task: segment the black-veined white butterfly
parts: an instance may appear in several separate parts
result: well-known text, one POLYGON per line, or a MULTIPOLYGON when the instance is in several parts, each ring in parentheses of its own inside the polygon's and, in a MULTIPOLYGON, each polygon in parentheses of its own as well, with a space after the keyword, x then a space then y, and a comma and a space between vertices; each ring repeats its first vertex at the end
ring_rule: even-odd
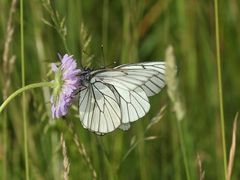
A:
POLYGON ((82 124, 85 128, 98 134, 103 134, 111 132, 117 128, 125 130, 130 127, 130 123, 137 120, 145 115, 150 110, 150 106, 148 97, 160 92, 165 85, 165 62, 147 62, 145 63, 141 63, 121 65, 111 69, 102 69, 93 71, 87 70, 82 71, 81 78, 81 82, 82 88, 80 89, 79 106, 79 113, 82 124))

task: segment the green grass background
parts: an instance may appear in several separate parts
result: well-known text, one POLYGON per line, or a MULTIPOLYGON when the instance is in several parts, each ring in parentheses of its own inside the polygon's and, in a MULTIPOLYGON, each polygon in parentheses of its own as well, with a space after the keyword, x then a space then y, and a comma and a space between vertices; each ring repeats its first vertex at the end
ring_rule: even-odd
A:
MULTIPOLYGON (((77 59, 79 64, 89 64, 86 59, 90 55, 96 56, 91 61, 91 67, 96 68, 111 64, 115 61, 119 64, 145 61, 164 60, 166 49, 170 43, 174 48, 178 69, 179 91, 186 106, 186 115, 182 122, 183 132, 191 179, 199 179, 197 155, 201 157, 202 167, 205 172, 205 179, 224 179, 218 92, 215 34, 214 1, 177 0, 121 0, 117 1, 105 0, 98 0, 86 1, 53 1, 53 9, 58 12, 60 19, 64 17, 67 32, 66 43, 70 53, 77 59), (85 50, 87 54, 82 52, 84 42, 84 33, 80 31, 83 23, 87 34, 91 36, 91 41, 85 50), (104 58, 102 51, 103 44, 104 58)), ((63 159, 60 142, 60 133, 64 134, 70 166, 69 179, 92 179, 92 170, 84 160, 83 156, 79 153, 68 126, 71 122, 80 142, 84 144, 87 154, 97 174, 97 179, 186 179, 177 126, 177 121, 165 88, 160 94, 150 98, 151 110, 144 118, 132 124, 131 129, 126 132, 118 130, 104 136, 98 136, 84 129, 76 116, 77 112, 73 109, 66 118, 52 121, 50 117, 49 102, 49 90, 31 90, 26 93, 28 130, 29 159, 30 179, 57 179, 62 178, 63 170, 63 159), (167 105, 163 118, 144 134, 146 127, 152 119, 164 105, 167 105), (132 141, 141 139, 145 136, 156 136, 160 138, 149 141, 141 141, 121 164, 122 159, 131 146, 132 141)), ((223 99, 224 103, 227 158, 230 150, 233 123, 234 117, 240 106, 240 83, 239 79, 240 55, 240 2, 236 0, 219 0, 220 48, 222 63, 223 99)), ((36 0, 24 1, 24 24, 26 84, 49 80, 46 74, 50 71, 50 62, 57 62, 57 53, 65 54, 67 50, 57 30, 43 22, 47 21, 53 24, 50 14, 43 6, 42 1, 36 0)), ((18 96, 8 106, 4 113, 0 115, 0 179, 25 179, 23 128, 23 123, 21 103, 22 99, 18 96), (8 125, 4 131, 4 118, 8 125), (7 150, 4 154, 4 149, 7 143, 7 150)), ((14 34, 10 49, 10 56, 15 54, 16 60, 12 71, 9 94, 21 87, 20 34, 20 10, 18 1, 16 11, 13 17, 14 34)), ((0 0, 0 90, 4 89, 4 81, 2 57, 7 31, 7 23, 11 1, 5 0, 0 0)), ((240 179, 239 144, 239 129, 237 135, 237 144, 232 179, 240 179)), ((3 102, 2 90, 0 92, 0 102, 3 102)))

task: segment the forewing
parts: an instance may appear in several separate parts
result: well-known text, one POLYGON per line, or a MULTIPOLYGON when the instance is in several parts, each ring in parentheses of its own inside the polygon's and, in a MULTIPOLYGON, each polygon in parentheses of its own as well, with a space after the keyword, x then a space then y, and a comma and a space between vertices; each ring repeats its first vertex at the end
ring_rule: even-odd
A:
POLYGON ((163 62, 149 62, 145 63, 139 63, 127 65, 122 65, 115 68, 116 69, 124 71, 128 74, 128 78, 139 80, 143 81, 143 82, 140 87, 145 91, 147 96, 151 96, 156 94, 160 92, 161 90, 165 85, 165 63, 163 62))
POLYGON ((165 63, 163 62, 146 62, 148 63, 143 63, 129 64, 118 66, 113 69, 109 70, 108 69, 104 70, 101 70, 93 71, 92 74, 94 77, 94 79, 110 84, 116 87, 128 90, 133 90, 139 87, 141 87, 145 92, 147 96, 151 96, 156 94, 160 92, 161 90, 165 85, 165 63))
POLYGON ((94 132, 99 133, 108 133, 119 127, 121 123, 121 113, 119 105, 115 96, 113 92, 108 85, 101 82, 96 81, 88 84, 87 88, 81 91, 80 90, 79 111, 80 119, 84 127, 94 132))
POLYGON ((113 69, 109 70, 105 70, 103 71, 101 70, 95 71, 92 73, 94 77, 90 80, 93 81, 100 81, 109 84, 114 85, 112 86, 117 87, 128 90, 130 89, 132 90, 141 85, 142 83, 143 85, 143 81, 135 78, 129 78, 128 73, 126 70, 120 70, 113 69))

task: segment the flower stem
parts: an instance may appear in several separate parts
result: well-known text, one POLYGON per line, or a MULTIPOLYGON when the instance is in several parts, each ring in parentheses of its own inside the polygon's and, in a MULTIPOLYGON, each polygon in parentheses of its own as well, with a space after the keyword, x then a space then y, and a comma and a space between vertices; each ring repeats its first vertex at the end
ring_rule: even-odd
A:
POLYGON ((6 106, 13 98, 22 93, 26 91, 27 90, 35 88, 44 87, 53 87, 54 85, 54 83, 52 82, 42 82, 38 83, 30 84, 19 89, 13 93, 1 104, 0 109, 0 114, 3 111, 6 106))
POLYGON ((190 180, 191 180, 190 171, 189 167, 190 167, 188 158, 186 148, 185 149, 186 144, 183 132, 183 128, 181 123, 183 122, 179 121, 178 120, 177 125, 178 131, 180 143, 181 151, 182 151, 183 161, 185 168, 186 177, 188 177, 185 179, 190 180))
MULTIPOLYGON (((25 93, 23 93, 22 98, 22 106, 23 116, 23 120, 24 142, 24 149, 25 167, 25 176, 26 180, 29 180, 29 171, 28 158, 28 154, 27 137, 27 119, 26 104, 26 100, 25 93)), ((21 67, 22 73, 21 71, 22 87, 26 86, 25 85, 25 70, 24 45, 24 31, 23 14, 23 0, 20 0, 20 41, 21 59, 21 67)))
POLYGON ((219 27, 219 23, 218 4, 218 0, 214 0, 215 16, 215 25, 216 33, 215 31, 216 41, 216 48, 217 62, 217 66, 218 84, 218 90, 220 109, 220 116, 221 126, 222 142, 223 156, 224 174, 225 180, 227 176, 227 163, 226 150, 225 133, 225 128, 224 115, 223 98, 222 88, 221 65, 220 47, 219 27))

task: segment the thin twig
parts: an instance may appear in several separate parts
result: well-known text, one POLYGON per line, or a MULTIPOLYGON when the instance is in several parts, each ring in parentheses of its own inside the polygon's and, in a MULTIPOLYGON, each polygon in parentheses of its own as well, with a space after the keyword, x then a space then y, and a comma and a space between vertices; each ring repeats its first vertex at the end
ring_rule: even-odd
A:
POLYGON ((84 144, 80 142, 78 137, 76 133, 74 132, 73 128, 73 124, 69 124, 69 129, 72 134, 73 134, 73 138, 74 142, 77 147, 79 154, 84 157, 84 160, 87 165, 91 171, 92 173, 92 179, 95 180, 97 179, 97 175, 96 171, 93 166, 91 162, 90 158, 87 153, 85 148, 84 144))
POLYGON ((81 47, 82 57, 80 62, 81 66, 91 67, 90 66, 92 65, 92 61, 94 57, 95 56, 91 54, 91 51, 90 46, 92 38, 90 34, 89 34, 87 29, 85 25, 84 24, 84 23, 81 24, 80 33, 80 37, 81 47))
POLYGON ((155 24, 155 23, 157 19, 163 12, 168 6, 169 3, 170 5, 170 1, 155 1, 157 2, 153 5, 142 19, 139 24, 138 28, 139 30, 139 34, 140 38, 144 37, 145 33, 150 29, 153 24, 155 24))
POLYGON ((147 126, 144 132, 144 136, 138 139, 137 140, 135 136, 134 135, 134 139, 131 140, 130 147, 123 157, 118 165, 117 165, 116 169, 118 172, 120 168, 123 163, 134 149, 141 143, 145 141, 149 141, 154 140, 159 138, 159 136, 147 136, 147 133, 148 131, 151 127, 159 122, 160 122, 160 121, 164 115, 165 114, 165 110, 167 105, 164 105, 159 111, 156 116, 153 117, 150 122, 147 126))
POLYGON ((158 123, 162 119, 165 114, 165 110, 167 106, 168 105, 164 105, 159 111, 156 116, 155 116, 151 119, 149 125, 148 123, 146 130, 145 128, 145 133, 154 125, 158 123))
POLYGON ((14 63, 15 63, 15 56, 9 57, 10 47, 11 44, 14 31, 13 20, 13 14, 15 13, 16 9, 17 0, 12 0, 11 6, 9 14, 8 23, 7 22, 6 39, 4 44, 3 57, 3 69, 4 79, 3 83, 6 83, 2 86, 4 87, 3 92, 3 97, 4 101, 6 99, 8 95, 8 91, 10 86, 10 75, 12 71, 14 63))
MULTIPOLYGON (((3 88, 2 93, 3 91, 3 100, 5 100, 6 99, 8 95, 9 89, 11 82, 11 75, 15 62, 15 56, 13 56, 9 58, 10 52, 10 48, 14 31, 13 20, 13 16, 16 10, 16 8, 17 0, 12 0, 7 23, 6 36, 5 43, 4 41, 3 58, 3 70, 2 68, 3 76, 3 88)), ((3 179, 8 179, 7 176, 7 169, 8 163, 7 159, 8 145, 8 129, 7 114, 5 113, 3 117, 3 141, 4 147, 3 170, 3 179)))
POLYGON ((202 162, 201 158, 199 154, 197 154, 197 160, 198 168, 199 172, 198 170, 199 174, 199 180, 204 180, 205 176, 205 172, 202 167, 202 162))
POLYGON ((74 133, 74 141, 80 154, 84 157, 85 161, 87 164, 89 168, 92 172, 92 176, 93 180, 96 180, 97 178, 97 174, 94 168, 93 167, 93 166, 88 155, 87 154, 85 147, 83 143, 80 143, 78 136, 74 133))
POLYGON ((52 27, 56 28, 55 29, 58 33, 63 42, 66 52, 69 53, 69 49, 68 47, 66 38, 67 34, 67 29, 65 23, 65 18, 61 18, 57 11, 54 9, 54 5, 53 1, 47 0, 42 0, 42 3, 45 8, 49 14, 54 24, 53 25, 49 22, 44 20, 44 22, 52 27))
POLYGON ((70 169, 70 165, 69 160, 67 154, 67 150, 65 141, 63 135, 63 133, 61 133, 61 144, 62 148, 63 160, 63 165, 64 169, 63 176, 64 180, 68 180, 69 179, 68 177, 70 169))
POLYGON ((233 125, 232 136, 232 142, 229 155, 229 159, 227 171, 227 180, 230 180, 231 178, 232 171, 234 162, 234 158, 236 149, 236 141, 237 125, 238 113, 236 113, 233 125))
POLYGON ((177 74, 177 70, 176 65, 175 58, 172 46, 169 46, 166 51, 166 79, 168 96, 172 102, 173 106, 176 116, 177 120, 177 124, 179 139, 184 163, 187 180, 191 180, 190 171, 190 166, 187 154, 186 145, 182 123, 183 118, 185 117, 185 113, 186 113, 184 104, 181 99, 178 87, 178 80, 176 76, 177 74))

